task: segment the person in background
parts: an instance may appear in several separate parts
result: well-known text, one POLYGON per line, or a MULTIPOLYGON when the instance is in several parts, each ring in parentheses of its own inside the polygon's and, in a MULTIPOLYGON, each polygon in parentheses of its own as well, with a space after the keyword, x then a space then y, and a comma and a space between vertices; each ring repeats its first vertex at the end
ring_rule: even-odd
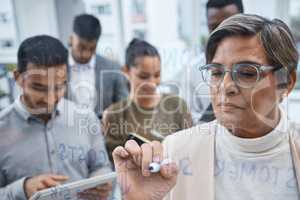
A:
MULTIPOLYGON (((0 198, 7 200, 25 200, 30 198, 38 191, 59 185, 66 182, 71 182, 111 172, 111 165, 108 158, 98 119, 92 111, 84 113, 79 112, 73 103, 63 98, 66 90, 67 80, 67 71, 68 51, 58 39, 45 35, 39 35, 24 40, 19 47, 17 69, 14 74, 16 82, 23 91, 14 103, 0 112, 0 198)), ((112 184, 108 183, 78 194, 81 198, 92 197, 107 199, 111 191, 112 184)))
POLYGON ((206 5, 206 9, 207 21, 209 33, 210 33, 214 30, 226 19, 236 14, 243 13, 244 13, 244 9, 243 5, 242 0, 208 0, 206 5))
POLYGON ((129 140, 124 147, 119 146, 112 152, 121 188, 131 187, 122 199, 128 200, 151 199, 180 200, 184 199, 193 200, 237 200, 246 199, 299 200, 300 182, 300 125, 289 120, 287 114, 280 104, 292 91, 297 80, 296 73, 299 56, 292 33, 286 24, 278 19, 270 20, 257 15, 238 14, 231 17, 222 22, 210 35, 205 52, 207 63, 200 68, 206 81, 210 88, 212 104, 216 120, 168 136, 161 145, 158 141, 139 146, 135 141, 129 140), (149 162, 159 162, 167 158, 172 161, 162 165, 158 173, 149 173, 149 162))
MULTIPOLYGON (((189 63, 183 68, 180 76, 184 78, 180 81, 183 89, 181 95, 187 102, 192 114, 194 124, 202 123, 211 121, 215 119, 210 101, 209 93, 209 89, 207 85, 203 80, 201 74, 198 69, 200 65, 201 66, 205 64, 205 56, 202 52, 199 56, 199 51, 194 54, 190 55, 189 63)), ((210 33, 223 21, 229 17, 239 13, 243 13, 244 12, 242 0, 209 0, 206 4, 206 8, 207 24, 209 32, 210 33)))
POLYGON ((162 141, 164 137, 177 131, 189 128, 192 124, 191 117, 186 104, 182 99, 176 96, 168 94, 163 94, 159 92, 159 88, 161 71, 161 60, 157 49, 147 42, 139 39, 133 39, 126 50, 126 63, 124 67, 124 71, 127 75, 130 82, 130 89, 131 87, 129 98, 118 103, 111 105, 105 112, 103 120, 104 129, 109 157, 116 146, 120 145, 124 145, 128 139, 129 133, 133 132, 151 141, 156 140, 162 141))
POLYGON ((87 14, 82 14, 75 17, 73 24, 73 32, 69 41, 70 50, 68 74, 69 72, 69 87, 67 93, 67 98, 77 103, 82 109, 93 109, 100 119, 105 108, 106 108, 112 104, 126 98, 128 94, 128 89, 126 80, 122 75, 119 65, 111 61, 96 53, 97 44, 100 38, 102 31, 100 21, 94 16, 87 14))

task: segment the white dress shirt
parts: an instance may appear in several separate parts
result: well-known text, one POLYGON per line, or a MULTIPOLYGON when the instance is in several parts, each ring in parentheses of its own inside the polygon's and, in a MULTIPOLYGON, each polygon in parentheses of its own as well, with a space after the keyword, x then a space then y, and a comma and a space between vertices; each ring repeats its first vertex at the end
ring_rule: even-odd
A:
POLYGON ((96 99, 95 78, 96 56, 97 55, 93 55, 89 62, 85 64, 82 64, 76 63, 71 54, 69 56, 69 61, 71 77, 70 83, 71 87, 71 99, 79 106, 83 109, 94 109, 96 105, 96 99))

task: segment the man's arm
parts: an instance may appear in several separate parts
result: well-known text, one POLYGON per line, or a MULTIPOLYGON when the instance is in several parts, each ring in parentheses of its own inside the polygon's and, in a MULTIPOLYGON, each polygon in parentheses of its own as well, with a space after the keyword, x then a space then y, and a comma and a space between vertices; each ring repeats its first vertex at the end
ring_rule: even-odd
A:
POLYGON ((3 200, 25 200, 27 199, 24 191, 24 183, 26 179, 27 178, 23 178, 12 183, 8 185, 5 185, 5 181, 2 172, 0 174, 0 199, 3 200))
POLYGON ((88 155, 88 159, 89 177, 92 177, 98 175, 107 173, 112 171, 111 168, 111 164, 108 157, 107 151, 105 145, 105 141, 101 131, 100 122, 96 116, 91 116, 93 117, 90 117, 89 125, 88 126, 93 128, 88 128, 89 132, 88 135, 90 139, 91 143, 91 148, 88 155))
MULTIPOLYGON (((101 132, 100 123, 97 117, 93 116, 90 120, 88 126, 89 126, 89 136, 91 143, 91 148, 88 154, 88 159, 89 177, 91 177, 105 174, 111 172, 111 164, 109 160, 105 146, 104 138, 101 132), (92 130, 90 127, 93 127, 92 130)), ((87 199, 108 199, 111 193, 112 189, 112 183, 105 183, 107 184, 103 184, 91 189, 89 189, 78 194, 80 198, 87 199)))

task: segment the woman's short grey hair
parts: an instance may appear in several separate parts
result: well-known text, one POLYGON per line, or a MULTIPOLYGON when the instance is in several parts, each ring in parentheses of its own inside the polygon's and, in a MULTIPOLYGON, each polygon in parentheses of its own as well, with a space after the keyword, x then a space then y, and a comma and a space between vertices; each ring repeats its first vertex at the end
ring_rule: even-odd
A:
POLYGON ((290 72, 297 69, 298 59, 298 54, 294 39, 290 30, 286 24, 282 21, 278 19, 269 20, 263 17, 257 15, 247 14, 237 14, 223 21, 210 35, 206 48, 206 60, 209 64, 213 59, 220 42, 226 38, 233 36, 257 36, 261 42, 266 54, 269 63, 267 64, 280 68, 284 67, 290 72))

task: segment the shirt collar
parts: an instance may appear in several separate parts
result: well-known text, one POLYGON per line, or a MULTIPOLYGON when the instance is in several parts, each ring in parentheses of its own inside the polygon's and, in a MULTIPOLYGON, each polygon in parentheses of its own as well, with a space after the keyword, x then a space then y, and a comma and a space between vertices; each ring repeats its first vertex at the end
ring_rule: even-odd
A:
POLYGON ((31 114, 30 112, 29 114, 29 112, 21 101, 21 96, 19 96, 15 99, 14 106, 15 108, 18 113, 23 119, 28 120, 30 118, 31 114))
MULTIPOLYGON (((35 118, 27 109, 25 105, 23 104, 21 100, 21 96, 19 96, 15 99, 14 103, 14 107, 17 112, 23 119, 27 121, 31 119, 31 118, 35 118)), ((55 117, 59 115, 60 115, 61 111, 61 105, 60 107, 61 102, 62 101, 60 101, 57 106, 53 115, 55 117)))
POLYGON ((89 68, 87 69, 91 69, 95 68, 96 64, 96 56, 95 54, 93 55, 88 63, 84 64, 77 63, 74 59, 71 53, 69 53, 68 62, 69 60, 69 65, 74 68, 84 69, 89 68))

